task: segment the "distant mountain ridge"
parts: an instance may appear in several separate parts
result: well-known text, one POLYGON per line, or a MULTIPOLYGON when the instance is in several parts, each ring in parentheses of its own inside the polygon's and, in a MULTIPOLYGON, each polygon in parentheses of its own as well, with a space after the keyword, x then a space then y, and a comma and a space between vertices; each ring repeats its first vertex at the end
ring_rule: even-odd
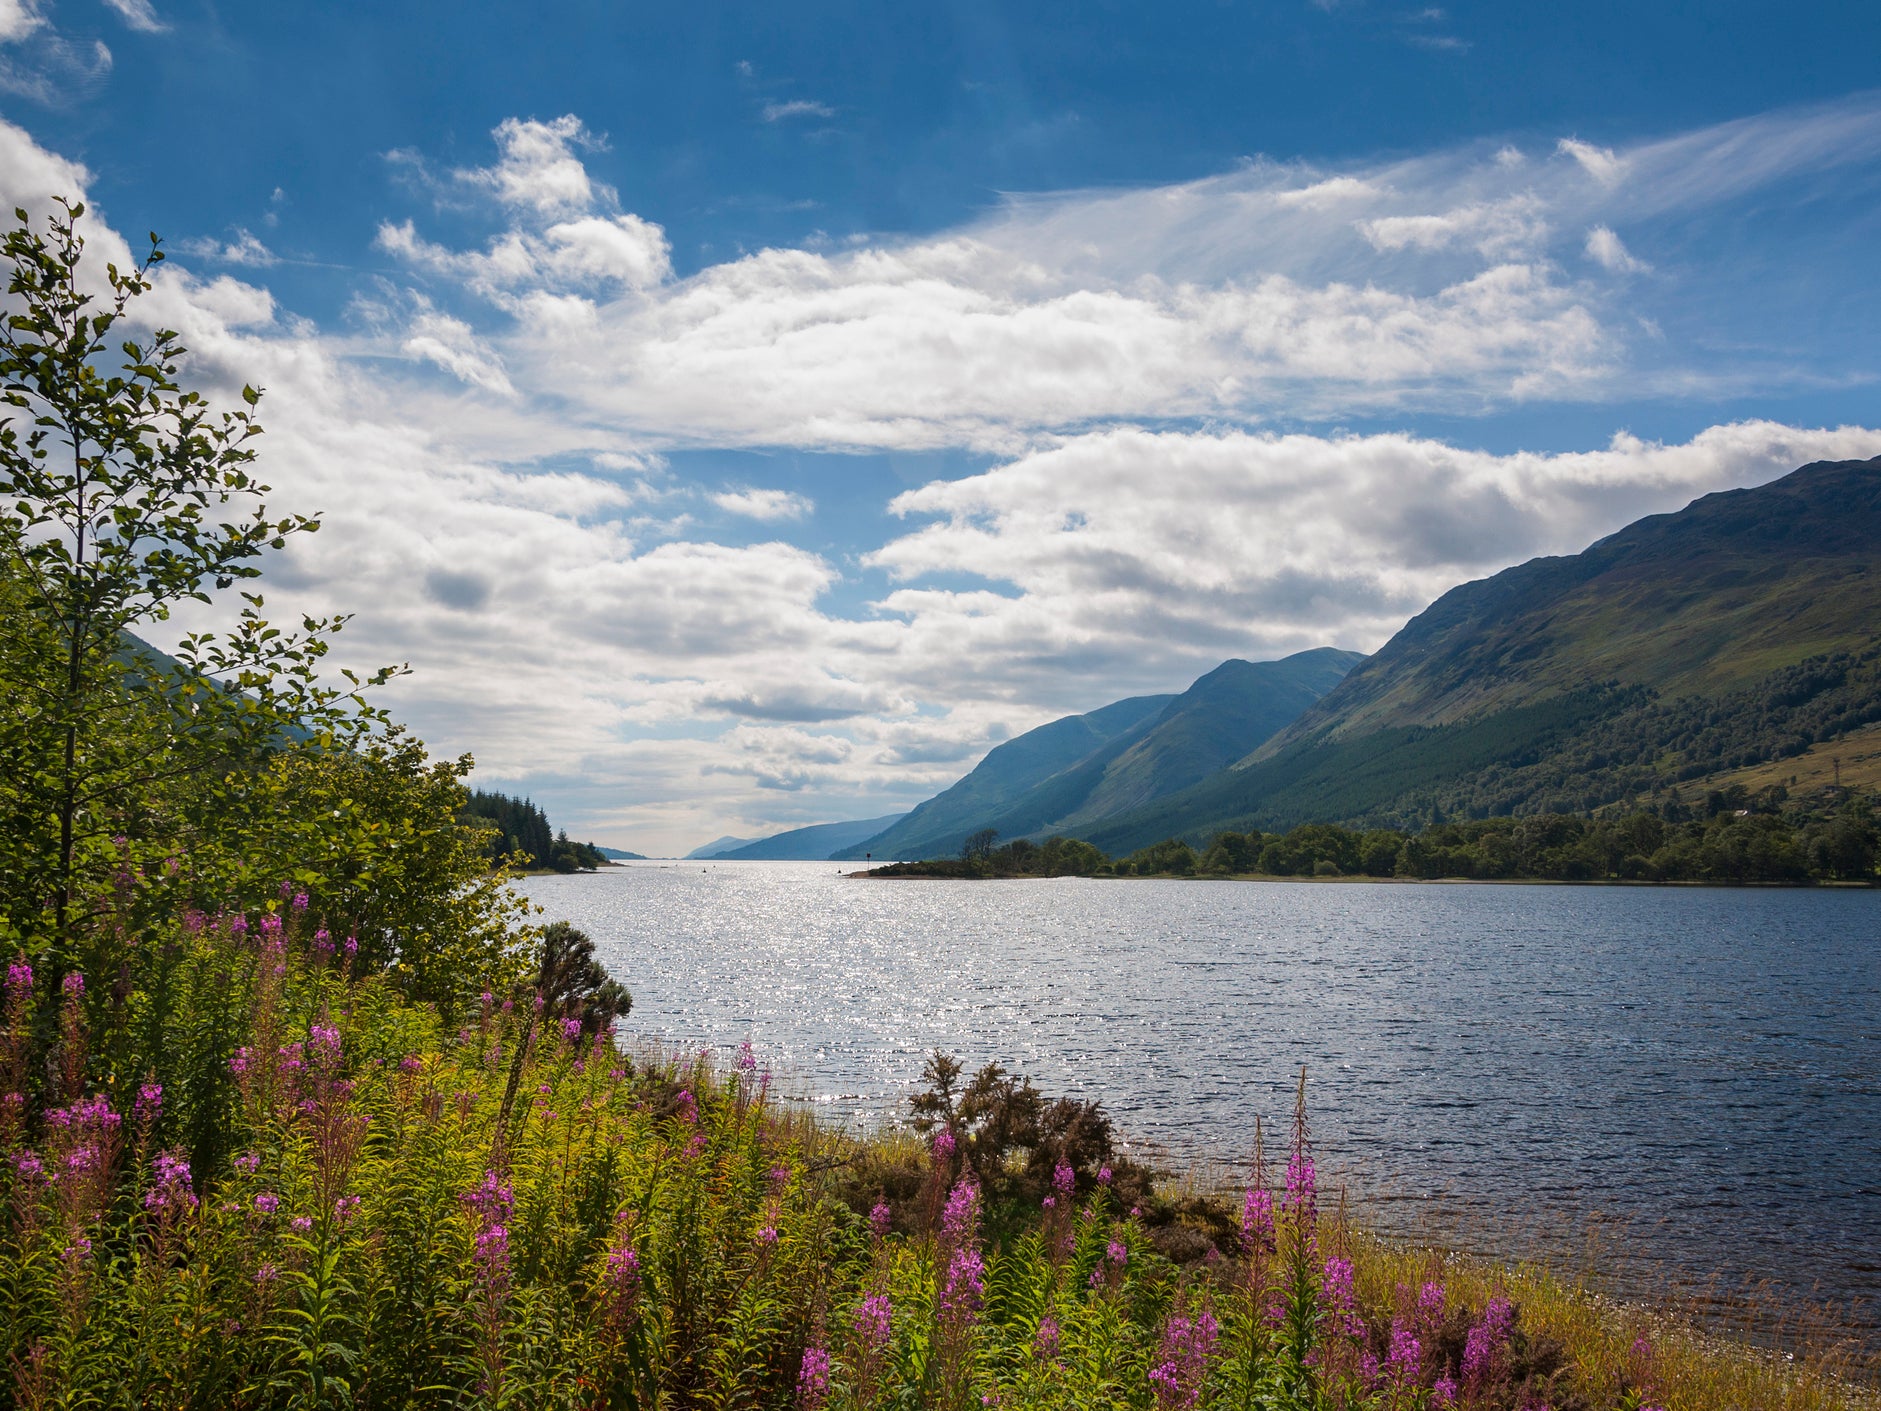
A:
POLYGON ((708 860, 820 861, 829 859, 837 852, 864 841, 896 823, 907 815, 897 813, 869 819, 813 825, 790 830, 748 843, 740 847, 703 856, 708 860))
POLYGON ((1679 512, 1644 518, 1576 555, 1534 560, 1447 593, 1293 721, 1229 769, 1152 802, 1091 821, 1078 835, 1113 853, 1177 835, 1197 841, 1220 829, 1281 828, 1312 821, 1406 825, 1432 817, 1592 808, 1665 789, 1710 772, 1798 754, 1812 744, 1881 718, 1881 456, 1868 461, 1814 463, 1766 486, 1704 496, 1679 512))
POLYGON ((1152 801, 1207 777, 1249 752, 1335 686, 1363 656, 1332 648, 1319 648, 1271 662, 1228 661, 1178 695, 1129 698, 1084 715, 1061 718, 996 747, 966 777, 882 833, 835 855, 845 858, 925 858, 955 854, 970 834, 991 826, 1005 839, 1059 832, 1074 835, 1116 813, 1152 801))

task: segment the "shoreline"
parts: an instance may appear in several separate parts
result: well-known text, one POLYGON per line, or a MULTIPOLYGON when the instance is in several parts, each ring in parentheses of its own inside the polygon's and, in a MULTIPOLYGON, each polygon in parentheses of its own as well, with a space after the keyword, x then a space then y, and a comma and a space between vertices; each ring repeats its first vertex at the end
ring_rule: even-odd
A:
MULTIPOLYGON (((1835 879, 1788 881, 1717 881, 1604 878, 1576 879, 1537 877, 1486 878, 1453 877, 1419 878, 1346 875, 1334 877, 1260 873, 1123 875, 1066 873, 1061 876, 1108 882, 1171 881, 1204 883, 1250 881, 1316 885, 1505 886, 1623 887, 1642 888, 1748 890, 1879 890, 1881 882, 1835 879)), ((1059 880, 1031 874, 958 875, 941 872, 892 871, 911 864, 884 864, 877 867, 839 874, 847 879, 905 881, 935 880, 981 882, 1059 880)))

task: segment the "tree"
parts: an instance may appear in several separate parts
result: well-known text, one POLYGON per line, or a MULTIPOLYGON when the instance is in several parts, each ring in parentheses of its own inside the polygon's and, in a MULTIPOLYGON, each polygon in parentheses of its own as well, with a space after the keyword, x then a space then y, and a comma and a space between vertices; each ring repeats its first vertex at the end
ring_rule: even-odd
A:
POLYGON ((961 851, 961 857, 968 862, 983 861, 990 857, 993 847, 999 836, 998 829, 989 827, 978 830, 970 835, 964 840, 961 851))
POLYGON ((217 411, 177 380, 186 350, 173 330, 111 344, 164 257, 154 234, 147 255, 129 271, 108 264, 101 284, 84 258, 83 204, 62 202, 42 233, 21 209, 0 250, 9 272, 0 347, 0 601, 14 616, 0 660, 5 697, 0 754, 8 766, 0 854, 0 936, 18 940, 49 929, 54 943, 53 977, 62 970, 73 929, 109 893, 114 875, 158 867, 190 844, 190 820, 221 806, 284 744, 327 750, 348 746, 381 720, 358 691, 394 673, 321 686, 314 670, 344 618, 303 618, 300 632, 284 632, 262 617, 262 597, 244 592, 238 624, 226 634, 191 633, 171 658, 148 647, 135 632, 166 621, 177 607, 259 575, 258 558, 319 525, 304 515, 270 516, 251 471, 259 389, 245 385, 240 409, 217 411))

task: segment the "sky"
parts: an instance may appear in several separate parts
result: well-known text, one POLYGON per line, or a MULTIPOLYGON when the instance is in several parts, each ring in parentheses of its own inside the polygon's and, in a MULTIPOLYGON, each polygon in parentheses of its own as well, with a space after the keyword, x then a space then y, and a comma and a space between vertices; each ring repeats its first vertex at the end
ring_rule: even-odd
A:
POLYGON ((576 836, 647 853, 905 809, 949 785, 1003 738, 1128 695, 1178 690, 1228 657, 1265 659, 1324 644, 1371 651, 1446 589, 1540 554, 1573 553, 1634 519, 1821 460, 1881 455, 1881 10, 1849 4, 1388 4, 1365 0, 891 4, 232 5, 191 0, 0 0, 0 199, 42 217, 54 195, 83 196, 94 251, 124 260, 154 231, 169 254, 143 316, 184 333, 194 383, 222 399, 259 384, 270 507, 323 517, 268 567, 268 611, 353 613, 330 661, 412 666, 382 699, 441 755, 475 754, 477 785, 531 795, 576 836))

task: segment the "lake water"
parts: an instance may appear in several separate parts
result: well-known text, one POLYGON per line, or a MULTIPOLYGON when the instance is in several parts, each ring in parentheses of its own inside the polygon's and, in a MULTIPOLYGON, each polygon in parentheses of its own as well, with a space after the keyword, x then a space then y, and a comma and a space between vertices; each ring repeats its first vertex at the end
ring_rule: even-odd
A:
POLYGON ((935 1047, 1023 1072, 1045 1093, 1101 1097, 1124 1134, 1175 1164, 1246 1158, 1257 1116, 1282 1131, 1299 1065, 1307 1065, 1312 1124, 1322 1159, 1364 1191, 1372 1218, 1405 1227, 1442 1211, 1494 1247, 1561 1255, 1581 1242, 1591 1216, 1612 1232, 1602 1263, 1622 1284, 1757 1280, 1830 1301, 1881 1304, 1881 892, 1851 891, 1372 885, 1073 879, 979 883, 847 880, 835 864, 634 864, 591 876, 532 878, 521 884, 548 915, 581 925, 634 996, 630 1031, 690 1049, 752 1043, 793 1089, 858 1126, 894 1121, 935 1047))

